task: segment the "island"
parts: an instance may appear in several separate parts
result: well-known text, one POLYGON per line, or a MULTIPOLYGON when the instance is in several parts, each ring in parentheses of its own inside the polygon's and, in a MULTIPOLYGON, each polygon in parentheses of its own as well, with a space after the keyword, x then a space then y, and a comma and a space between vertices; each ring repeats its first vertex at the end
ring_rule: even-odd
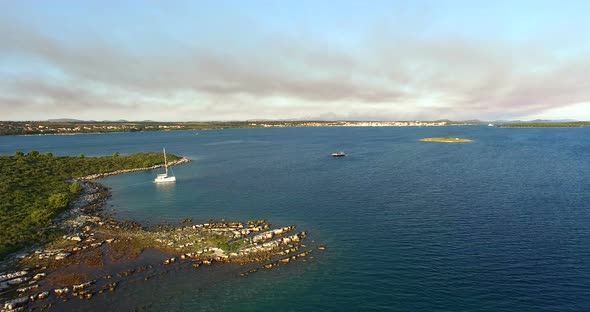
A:
POLYGON ((454 137, 433 137, 431 138, 423 138, 419 140, 422 142, 430 142, 449 143, 464 143, 473 142, 473 140, 469 139, 454 137))
MULTIPOLYGON (((146 153, 123 156, 116 153, 112 156, 102 157, 70 156, 62 157, 32 151, 26 154, 19 152, 12 156, 0 156, 0 169, 2 173, 0 183, 0 224, 4 230, 0 233, 0 309, 9 311, 23 309, 44 310, 75 298, 87 300, 99 295, 115 291, 123 283, 131 283, 163 275, 170 271, 170 266, 176 266, 180 269, 201 269, 209 266, 237 263, 243 271, 238 276, 245 277, 258 271, 270 269, 297 261, 305 262, 314 250, 323 251, 327 248, 307 241, 307 233, 296 229, 294 225, 273 226, 265 220, 236 221, 228 222, 223 220, 194 223, 189 219, 180 220, 176 226, 170 224, 145 226, 133 221, 118 220, 103 209, 110 194, 109 189, 95 181, 103 177, 142 170, 152 170, 162 166, 162 155, 158 153, 146 153), (144 253, 151 253, 150 259, 160 259, 147 265, 141 257, 144 253)), ((168 154, 170 166, 188 163, 190 159, 168 154)))

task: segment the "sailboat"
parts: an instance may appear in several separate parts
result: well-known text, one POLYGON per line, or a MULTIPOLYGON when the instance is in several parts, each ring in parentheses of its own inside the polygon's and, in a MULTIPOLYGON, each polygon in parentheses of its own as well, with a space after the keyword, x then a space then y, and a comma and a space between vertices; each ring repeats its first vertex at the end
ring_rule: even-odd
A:
POLYGON ((168 169, 166 155, 165 148, 163 148, 164 160, 165 173, 161 174, 158 174, 156 178, 154 179, 154 183, 163 183, 176 182, 176 178, 173 174, 169 175, 168 174, 168 169))

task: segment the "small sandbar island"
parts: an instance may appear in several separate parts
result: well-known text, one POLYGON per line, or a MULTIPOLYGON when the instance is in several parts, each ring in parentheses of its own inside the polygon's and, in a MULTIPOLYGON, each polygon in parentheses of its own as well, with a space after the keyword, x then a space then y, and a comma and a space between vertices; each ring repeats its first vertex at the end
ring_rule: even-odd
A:
POLYGON ((422 142, 429 142, 448 143, 466 143, 473 142, 473 140, 469 139, 453 137, 434 137, 432 138, 423 138, 419 140, 422 142))

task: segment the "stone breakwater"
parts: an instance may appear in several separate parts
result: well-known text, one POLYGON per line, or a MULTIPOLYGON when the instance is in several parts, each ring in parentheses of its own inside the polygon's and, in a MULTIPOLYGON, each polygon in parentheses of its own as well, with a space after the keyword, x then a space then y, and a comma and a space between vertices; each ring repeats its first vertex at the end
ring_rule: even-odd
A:
MULTIPOLYGON (((119 170, 111 172, 91 175, 78 178, 78 180, 93 180, 111 176, 117 175, 134 172, 151 170, 165 167, 162 163, 158 165, 156 165, 149 167, 137 168, 131 169, 119 170)), ((174 161, 169 162, 167 166, 172 166, 179 165, 191 162, 192 160, 184 157, 174 161)))
POLYGON ((298 261, 305 262, 312 258, 311 252, 325 250, 325 246, 315 246, 313 241, 308 243, 308 234, 304 231, 298 231, 294 225, 275 227, 263 220, 240 222, 211 221, 206 223, 192 224, 192 220, 186 219, 179 226, 160 225, 147 228, 135 222, 119 221, 107 215, 101 210, 110 194, 107 188, 95 182, 82 180, 83 191, 66 214, 57 222, 56 227, 64 234, 60 239, 20 257, 18 265, 8 272, 0 273, 0 311, 18 311, 36 309, 45 310, 72 299, 88 300, 100 295, 113 292, 121 285, 164 275, 175 265, 179 269, 206 270, 211 267, 228 263, 238 264, 245 269, 238 276, 245 277, 261 270, 266 270, 298 261), (139 265, 135 260, 146 250, 158 251, 162 258, 150 264, 139 265), (117 263, 117 273, 108 263, 117 263))

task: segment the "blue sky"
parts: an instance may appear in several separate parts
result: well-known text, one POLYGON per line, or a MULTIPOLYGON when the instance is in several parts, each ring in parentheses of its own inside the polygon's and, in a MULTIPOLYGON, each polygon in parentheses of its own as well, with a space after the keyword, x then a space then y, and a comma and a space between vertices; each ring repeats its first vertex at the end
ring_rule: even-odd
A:
POLYGON ((441 119, 590 119, 590 19, 586 18, 590 3, 586 1, 235 1, 0 1, 0 120, 39 120, 64 117, 85 119, 176 120, 315 119, 384 120, 441 119))

